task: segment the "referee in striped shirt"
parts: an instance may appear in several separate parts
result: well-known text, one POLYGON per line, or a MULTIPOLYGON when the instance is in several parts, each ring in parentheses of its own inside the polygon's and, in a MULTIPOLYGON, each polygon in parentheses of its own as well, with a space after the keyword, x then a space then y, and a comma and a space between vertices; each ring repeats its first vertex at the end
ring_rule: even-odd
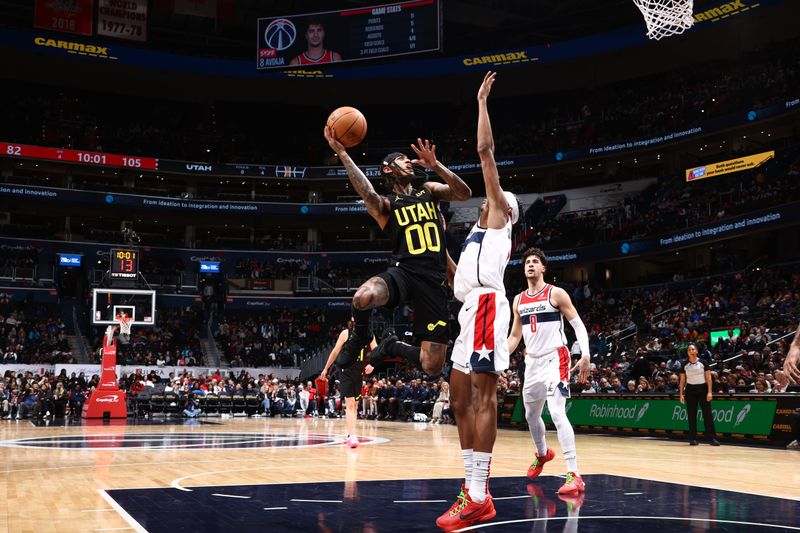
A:
POLYGON ((690 344, 687 349, 688 360, 684 360, 681 365, 679 390, 681 403, 686 405, 689 429, 690 445, 698 445, 697 438, 697 409, 699 404, 703 414, 706 437, 712 446, 719 446, 720 444, 716 438, 716 434, 711 406, 712 394, 712 383, 709 362, 698 357, 698 349, 694 344, 690 344))

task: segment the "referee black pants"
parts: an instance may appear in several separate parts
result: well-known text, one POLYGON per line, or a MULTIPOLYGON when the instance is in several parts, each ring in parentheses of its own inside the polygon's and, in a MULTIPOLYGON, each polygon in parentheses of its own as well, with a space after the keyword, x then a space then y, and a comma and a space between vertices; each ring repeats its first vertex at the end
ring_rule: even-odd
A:
POLYGON ((708 390, 708 385, 704 383, 695 385, 689 384, 685 385, 685 397, 688 420, 689 432, 689 440, 696 440, 697 436, 697 409, 699 404, 703 414, 705 431, 705 435, 708 440, 712 440, 716 438, 713 416, 710 403, 706 398, 708 390))

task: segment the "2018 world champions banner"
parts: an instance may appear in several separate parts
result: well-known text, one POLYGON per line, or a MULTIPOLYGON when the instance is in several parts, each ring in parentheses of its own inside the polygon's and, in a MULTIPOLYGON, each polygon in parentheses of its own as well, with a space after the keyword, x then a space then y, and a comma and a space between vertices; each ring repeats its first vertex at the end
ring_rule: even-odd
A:
POLYGON ((42 29, 88 36, 92 35, 94 6, 93 0, 77 0, 56 2, 52 0, 36 0, 34 7, 34 26, 42 29))
POLYGON ((257 69, 311 66, 342 62, 348 62, 440 50, 440 37, 439 0, 413 0, 405 2, 344 10, 258 19, 257 69))

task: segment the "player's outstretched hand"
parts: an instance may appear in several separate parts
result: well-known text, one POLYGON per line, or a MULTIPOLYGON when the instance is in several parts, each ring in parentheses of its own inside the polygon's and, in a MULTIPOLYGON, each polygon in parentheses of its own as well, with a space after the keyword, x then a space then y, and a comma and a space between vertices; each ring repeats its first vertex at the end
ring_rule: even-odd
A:
POLYGON ((487 99, 491 91, 491 89, 496 77, 496 72, 488 71, 479 89, 477 97, 479 101, 487 99))
POLYGON ((324 136, 331 148, 338 154, 340 154, 346 151, 344 145, 337 140, 334 135, 333 131, 327 124, 324 128, 324 136))
POLYGON ((421 138, 417 138, 417 145, 411 144, 411 147, 417 156, 417 159, 411 160, 412 164, 418 164, 426 168, 431 169, 435 167, 437 163, 436 153, 435 155, 436 146, 435 144, 431 145, 430 141, 425 138, 424 143, 421 138))
POLYGON ((576 364, 572 367, 571 371, 578 370, 579 372, 579 381, 582 385, 588 382, 590 375, 590 362, 588 358, 581 357, 576 364))

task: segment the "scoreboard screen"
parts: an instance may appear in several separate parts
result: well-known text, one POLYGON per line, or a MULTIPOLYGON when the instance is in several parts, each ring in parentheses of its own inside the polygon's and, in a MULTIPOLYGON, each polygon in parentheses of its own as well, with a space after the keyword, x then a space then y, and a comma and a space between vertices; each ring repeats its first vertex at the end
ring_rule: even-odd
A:
POLYGON ((4 155, 12 157, 31 158, 42 160, 76 163, 93 166, 105 166, 137 169, 158 170, 158 164, 157 159, 137 156, 67 149, 0 142, 0 156, 4 155))
POLYGON ((257 69, 261 69, 319 66, 331 63, 356 61, 440 50, 440 0, 418 0, 345 10, 258 19, 257 69))
POLYGON ((111 279, 136 279, 139 271, 139 251, 132 249, 111 249, 110 275, 111 279))

